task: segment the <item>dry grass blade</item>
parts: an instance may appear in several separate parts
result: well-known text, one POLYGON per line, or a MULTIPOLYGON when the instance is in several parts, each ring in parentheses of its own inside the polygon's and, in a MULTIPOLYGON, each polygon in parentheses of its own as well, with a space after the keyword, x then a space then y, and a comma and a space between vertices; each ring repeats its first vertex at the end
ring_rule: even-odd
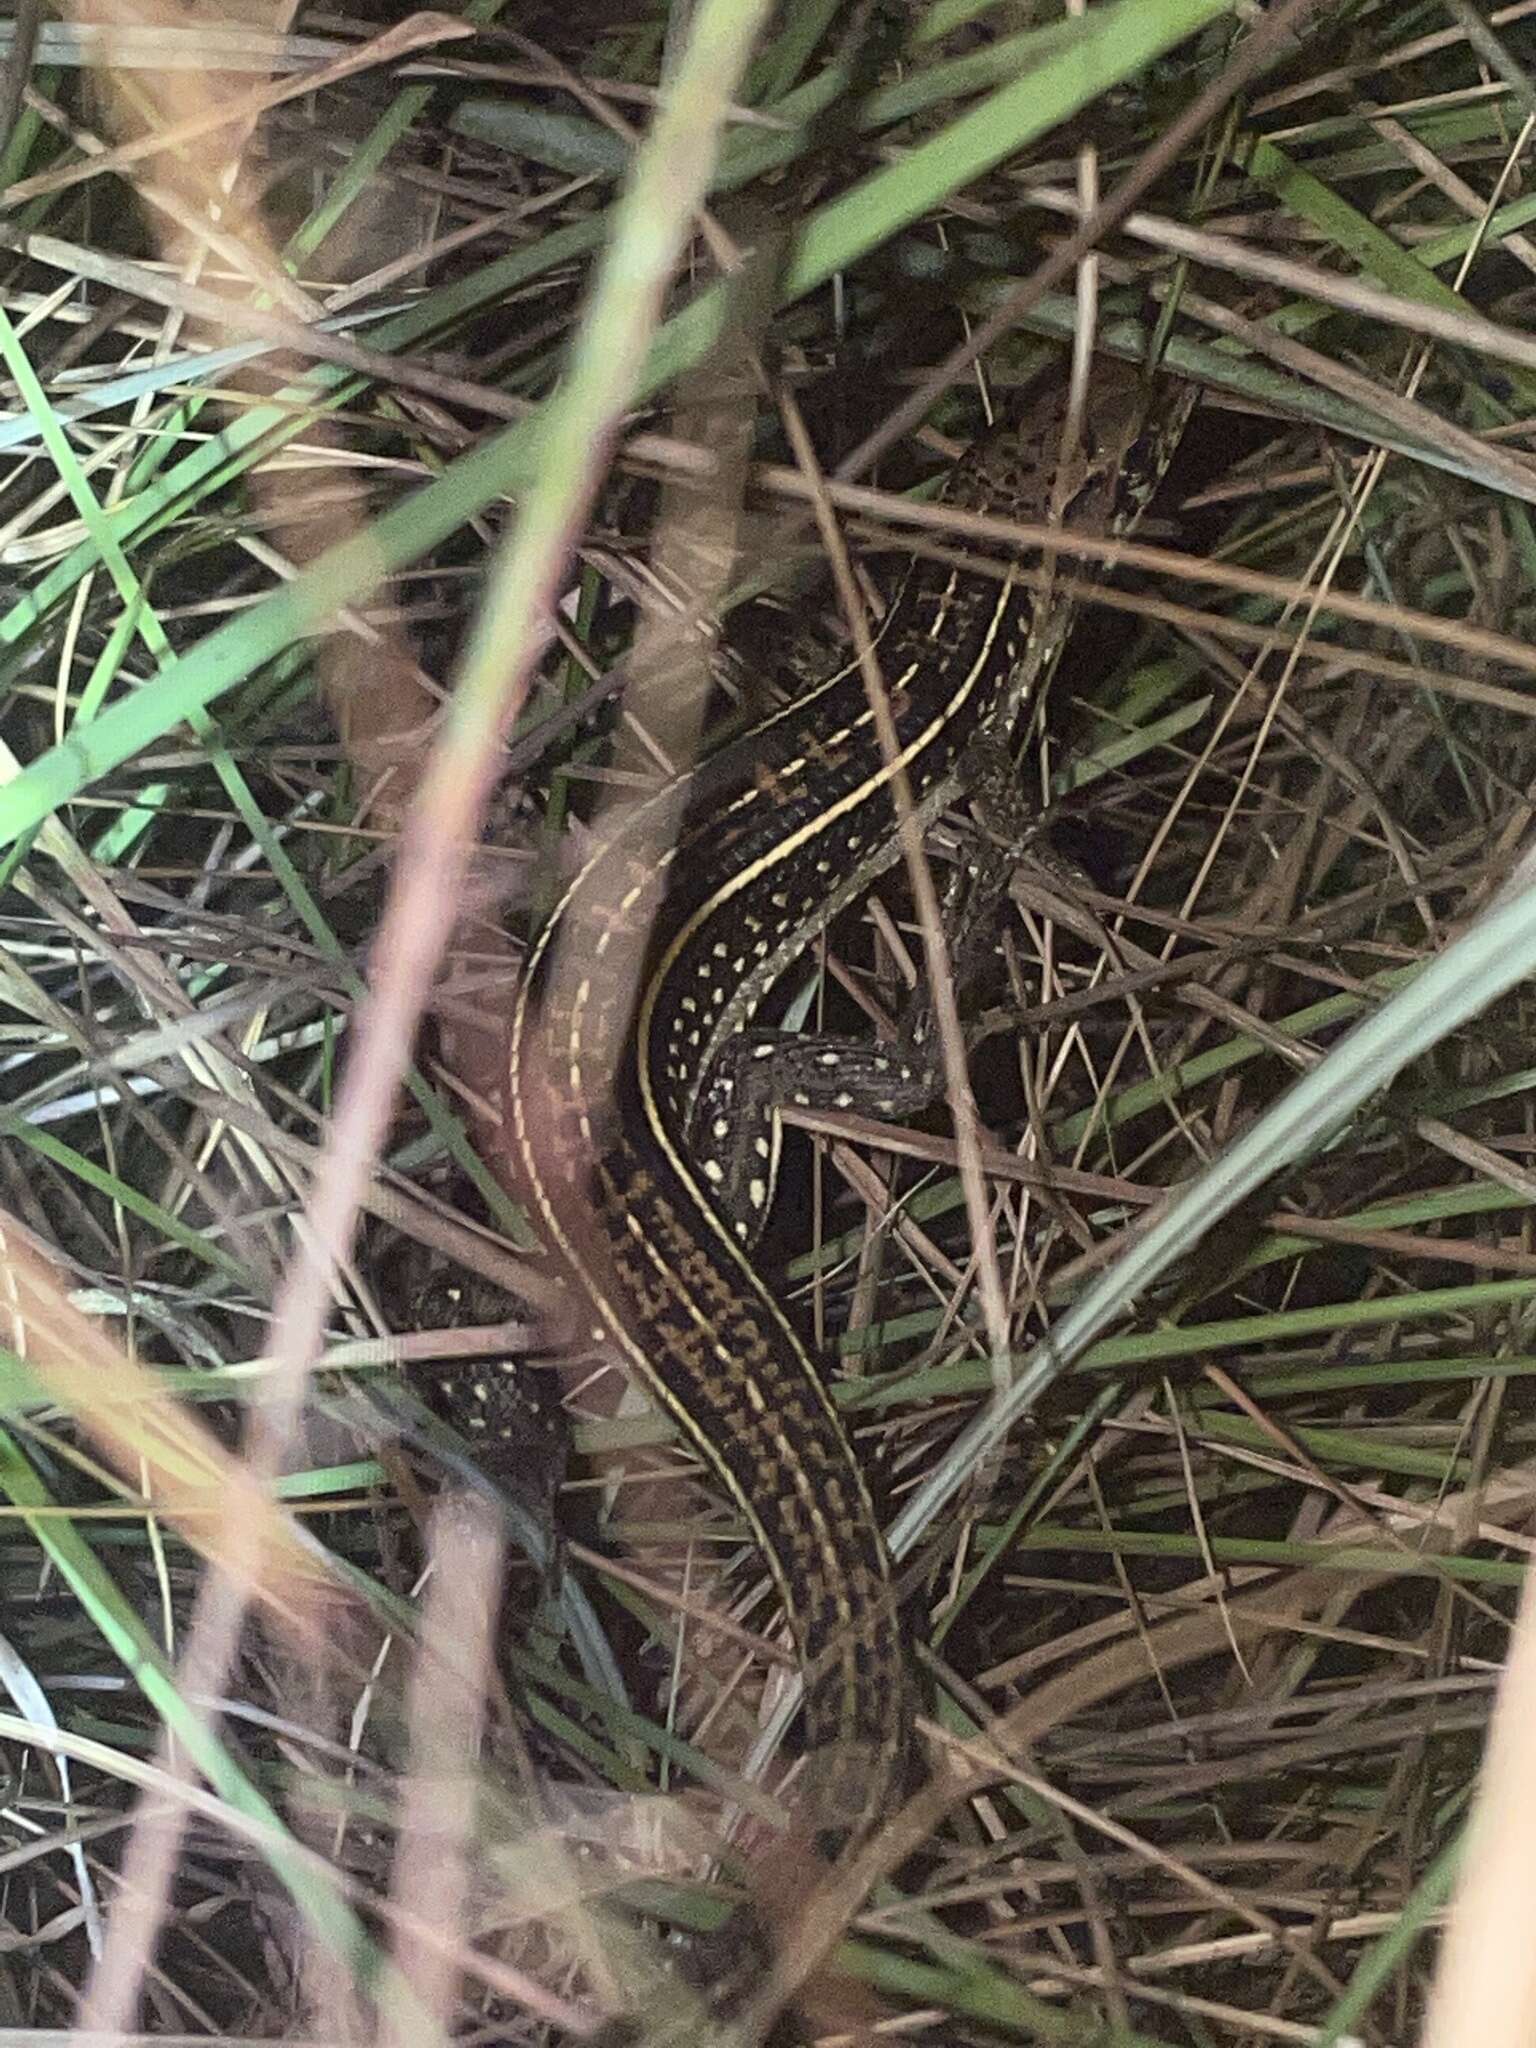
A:
POLYGON ((1510 1654, 1490 1726, 1488 1746, 1465 1851, 1463 1868, 1423 2035, 1424 2048, 1471 2048, 1476 2042, 1511 2048, 1536 2032, 1536 1984, 1522 1903, 1529 1898, 1533 1874, 1533 1846, 1529 1824, 1536 1757, 1530 1726, 1536 1714, 1536 1632, 1532 1623, 1532 1581, 1528 1579, 1515 1626, 1510 1654))
POLYGON ((4 1274, 3 1339, 10 1352, 27 1367, 41 1395, 75 1421, 124 1482, 215 1568, 233 1574, 247 1596, 269 1605, 273 1618, 294 1633, 296 1649, 313 1653, 332 1632, 344 1602, 340 1585, 321 1554, 258 1485, 245 1462, 230 1452, 185 1408, 168 1395, 152 1373, 137 1365, 71 1304, 62 1277, 39 1244, 13 1218, 0 1219, 0 1264, 4 1274))

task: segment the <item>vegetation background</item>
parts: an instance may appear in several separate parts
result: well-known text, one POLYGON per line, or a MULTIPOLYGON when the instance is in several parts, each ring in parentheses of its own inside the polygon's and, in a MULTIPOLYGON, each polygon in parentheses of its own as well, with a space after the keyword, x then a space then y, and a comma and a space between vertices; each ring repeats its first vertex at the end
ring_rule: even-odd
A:
MULTIPOLYGON (((633 677, 692 687, 713 732, 770 702, 836 633, 808 502, 889 549, 908 490, 1068 352, 1146 362, 1203 394, 1149 528, 1060 564, 1093 595, 1025 768, 1073 875, 1021 867, 974 1033, 977 1111, 888 1132, 827 1116, 792 1151, 775 1261, 843 1369, 837 1390, 890 1508, 925 1649, 928 1757, 971 1791, 871 1898, 808 2004, 823 2027, 950 2042, 1394 2044, 1416 2040, 1484 1746, 1532 1540, 1534 1312, 1531 827, 1534 0, 1308 0, 909 1, 450 7, 17 0, 0 88, 0 563, 0 1221, 6 1252, 0 1423, 2 2026, 144 2028, 160 2038, 533 2038, 635 2000, 654 1958, 638 1913, 704 1926, 743 1871, 698 1881, 727 1813, 759 1848, 782 1809, 743 1773, 781 1682, 771 1603, 743 1531, 699 1502, 660 1421, 544 1368, 511 1488, 490 1493, 430 1400, 455 1373, 511 1389, 499 1361, 542 1356, 553 1290, 494 1168, 494 1043, 519 954, 604 795, 679 765, 633 677), (709 604, 674 571, 702 531, 719 573, 709 604), (644 1487, 590 1483, 640 1455, 644 1487)), ((1533 2039, 1530 1937, 1485 1918, 1532 1895, 1517 1689, 1477 1839, 1494 1872, 1432 2025, 1435 2048, 1533 2039)), ((890 1014, 915 945, 899 886, 827 950, 826 1001, 890 1014)), ((953 526, 922 541, 1040 565, 1040 534, 979 541, 953 526)), ((755 1862, 788 1922, 806 1875, 755 1862)))

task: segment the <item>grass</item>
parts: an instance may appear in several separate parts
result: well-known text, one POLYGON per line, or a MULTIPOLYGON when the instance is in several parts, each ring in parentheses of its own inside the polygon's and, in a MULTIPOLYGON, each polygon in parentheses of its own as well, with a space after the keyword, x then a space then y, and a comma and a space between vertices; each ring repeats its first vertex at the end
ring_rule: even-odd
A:
MULTIPOLYGON (((4 724, 0 724, 0 1158, 8 1292, 0 1386, 8 2030, 430 2039, 470 2019, 509 2041, 634 2003, 654 1964, 646 1914, 697 1927, 742 1883, 793 1933, 807 1873, 771 1850, 794 1800, 769 1752, 792 1697, 760 1566, 727 1513, 694 1490, 663 1422, 549 1356, 560 1296, 496 1167, 496 1038, 531 925, 614 793, 652 787, 660 754, 631 639, 697 660, 669 573, 692 505, 736 533, 718 717, 768 703, 799 615, 822 613, 816 528, 1037 568, 1052 534, 903 495, 1079 330, 1204 392, 1168 486, 1136 543, 1064 550, 1057 576, 1117 579, 1069 654, 1022 771, 1084 873, 1022 869, 970 1032, 979 1119, 890 1132, 819 1113, 790 1153, 772 1259, 842 1368, 836 1391, 883 1494, 923 1653, 929 1782, 838 1898, 849 1936, 807 2006, 827 2033, 903 2015, 914 2038, 1140 2044, 1525 2041, 1526 1961, 1488 1901, 1529 1877, 1520 1711, 1506 1707, 1476 1823, 1465 1833, 1529 1553, 1531 1318, 1531 676, 1531 45, 1523 11, 1285 0, 1247 22, 1219 0, 1097 0, 1078 15, 952 0, 858 15, 817 0, 673 9, 274 12, 237 49, 202 11, 139 3, 153 41, 107 40, 85 2, 45 30, 0 171, 4 724), (496 1504, 421 1397, 444 1372, 495 1375, 509 1347, 568 1414, 569 1466, 538 1423, 496 1504), (722 377, 748 419, 746 496, 733 498, 696 437, 722 377), (822 477, 798 467, 776 423, 787 395, 806 417, 822 477), (1464 1861, 1468 1903, 1430 2013, 1439 1932, 1464 1861), (699 1877, 734 1812, 726 1877, 699 1877)), ((800 981, 793 1010, 892 1011, 910 964, 911 897, 895 882, 800 981)))

